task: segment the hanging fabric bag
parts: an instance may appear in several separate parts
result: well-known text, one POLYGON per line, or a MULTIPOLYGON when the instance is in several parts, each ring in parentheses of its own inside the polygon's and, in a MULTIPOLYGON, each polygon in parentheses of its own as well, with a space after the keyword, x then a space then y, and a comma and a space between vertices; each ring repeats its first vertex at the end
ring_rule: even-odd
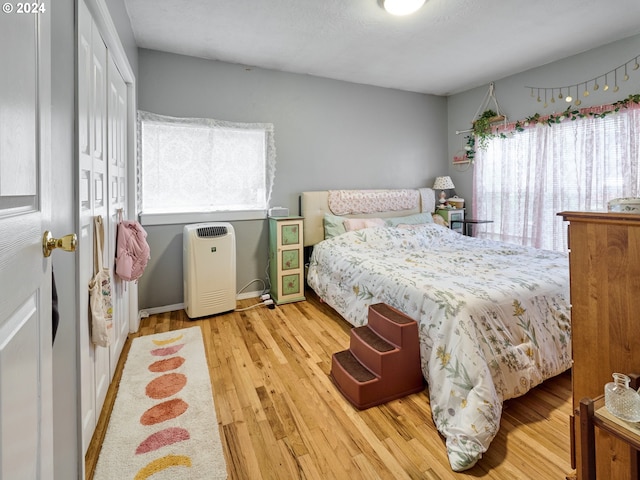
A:
POLYGON ((104 230, 102 216, 95 216, 94 221, 95 230, 94 233, 95 242, 94 247, 94 267, 95 275, 89 283, 90 303, 92 320, 91 327, 91 333, 92 342, 98 346, 107 347, 111 344, 111 338, 110 333, 113 327, 112 318, 113 311, 112 306, 111 279, 110 280, 109 268, 103 266, 103 250, 104 230))
POLYGON ((136 221, 122 219, 122 211, 120 211, 117 233, 115 271, 119 278, 125 281, 136 281, 142 276, 150 258, 150 248, 146 239, 147 233, 141 225, 136 221))

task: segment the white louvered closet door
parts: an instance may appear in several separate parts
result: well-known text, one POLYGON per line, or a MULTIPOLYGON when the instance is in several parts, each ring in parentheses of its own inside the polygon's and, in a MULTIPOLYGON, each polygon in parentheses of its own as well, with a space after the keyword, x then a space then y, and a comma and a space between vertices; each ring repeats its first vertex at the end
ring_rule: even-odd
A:
POLYGON ((113 296, 113 336, 110 348, 110 380, 113 378, 117 364, 129 331, 129 296, 127 290, 131 287, 128 283, 120 280, 115 273, 114 261, 116 252, 116 242, 118 215, 120 210, 124 219, 128 218, 126 210, 127 186, 127 92, 125 83, 110 54, 108 54, 107 85, 108 89, 107 100, 107 116, 108 120, 107 133, 108 183, 109 238, 108 243, 108 256, 112 278, 113 296))
POLYGON ((78 285, 80 391, 83 455, 87 450, 96 427, 107 391, 129 330, 129 296, 125 285, 114 275, 115 244, 118 209, 126 209, 127 193, 127 88, 84 1, 79 1, 78 21, 78 134, 79 166, 77 179, 78 187, 78 226, 79 232, 78 285), (111 345, 107 347, 95 346, 91 341, 91 318, 89 304, 88 285, 94 274, 94 218, 98 215, 102 216, 104 226, 103 265, 108 266, 112 275, 113 326, 111 333, 111 345))

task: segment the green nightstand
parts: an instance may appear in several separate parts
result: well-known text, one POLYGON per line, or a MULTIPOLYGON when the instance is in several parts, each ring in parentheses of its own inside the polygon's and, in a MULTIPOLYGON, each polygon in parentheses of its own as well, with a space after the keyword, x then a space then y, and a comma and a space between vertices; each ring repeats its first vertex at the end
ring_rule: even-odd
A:
POLYGON ((280 304, 305 300, 304 293, 303 217, 269 217, 270 260, 269 271, 271 287, 270 294, 276 304, 280 304))

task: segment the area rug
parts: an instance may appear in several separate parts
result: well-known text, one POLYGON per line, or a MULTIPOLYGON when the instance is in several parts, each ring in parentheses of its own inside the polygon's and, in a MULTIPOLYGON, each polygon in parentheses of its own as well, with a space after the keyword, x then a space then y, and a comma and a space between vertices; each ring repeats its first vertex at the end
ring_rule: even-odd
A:
POLYGON ((134 338, 124 368, 116 399, 94 474, 94 480, 164 480, 227 479, 227 471, 220 440, 204 346, 200 326, 186 329, 134 338))

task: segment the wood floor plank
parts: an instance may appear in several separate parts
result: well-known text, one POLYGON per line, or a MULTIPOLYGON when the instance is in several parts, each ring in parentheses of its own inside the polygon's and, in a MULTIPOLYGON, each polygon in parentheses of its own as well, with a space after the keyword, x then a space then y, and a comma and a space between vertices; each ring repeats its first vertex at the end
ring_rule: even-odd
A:
MULTIPOLYGON (((444 440, 434 427, 427 390, 363 411, 353 407, 334 386, 329 375, 332 353, 348 348, 351 326, 312 293, 307 291, 307 301, 281 305, 273 309, 258 307, 195 320, 189 320, 184 311, 157 314, 143 319, 139 332, 130 335, 114 378, 119 379, 132 337, 196 326, 202 327, 219 427, 230 480, 297 479, 415 479, 438 480, 476 479, 500 480, 527 479, 536 480, 563 479, 572 473, 569 463, 569 415, 571 408, 571 381, 569 372, 549 380, 522 397, 505 402, 500 431, 483 457, 472 469, 457 474, 450 469, 444 440)), ((110 388, 100 421, 86 457, 87 480, 91 480, 119 382, 114 381, 110 388)), ((238 309, 256 304, 255 299, 238 301, 238 309)))

